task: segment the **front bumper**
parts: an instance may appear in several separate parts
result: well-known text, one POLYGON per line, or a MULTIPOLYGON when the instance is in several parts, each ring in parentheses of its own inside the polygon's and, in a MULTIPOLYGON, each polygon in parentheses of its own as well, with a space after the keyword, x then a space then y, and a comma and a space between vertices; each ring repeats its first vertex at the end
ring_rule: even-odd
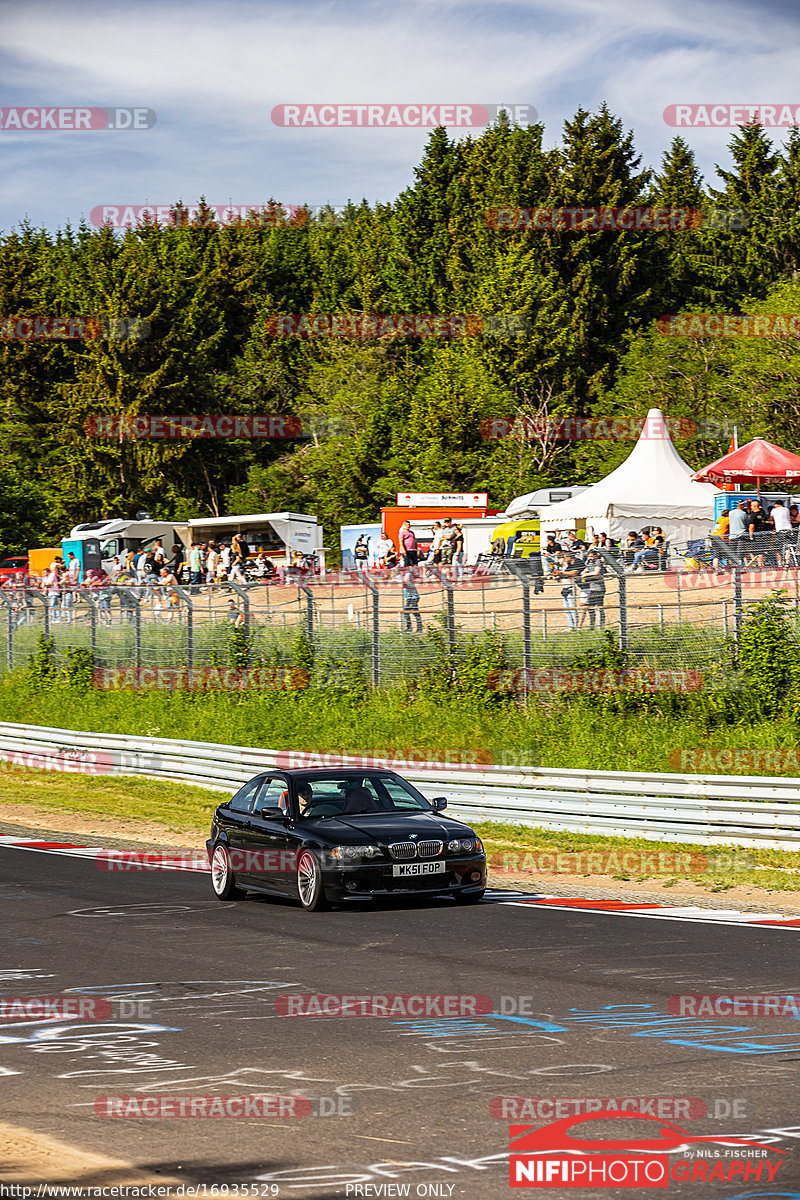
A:
POLYGON ((486 857, 480 854, 445 860, 445 871, 415 876, 394 876, 393 867, 401 864, 393 862, 363 863, 325 868, 323 872, 325 891, 329 899, 364 898, 397 894, 440 894, 455 891, 481 891, 487 887, 486 857))

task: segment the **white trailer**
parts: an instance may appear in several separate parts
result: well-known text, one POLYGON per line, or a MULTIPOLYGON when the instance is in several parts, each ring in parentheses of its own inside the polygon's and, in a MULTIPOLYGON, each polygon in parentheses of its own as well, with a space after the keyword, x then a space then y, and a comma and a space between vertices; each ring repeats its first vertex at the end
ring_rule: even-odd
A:
POLYGON ((227 542, 237 533, 243 535, 253 553, 264 551, 273 561, 283 561, 289 566, 293 551, 316 556, 322 576, 325 571, 325 548, 323 544, 323 531, 314 515, 290 512, 249 514, 211 518, 195 518, 176 527, 187 549, 194 543, 207 542, 210 538, 227 542))

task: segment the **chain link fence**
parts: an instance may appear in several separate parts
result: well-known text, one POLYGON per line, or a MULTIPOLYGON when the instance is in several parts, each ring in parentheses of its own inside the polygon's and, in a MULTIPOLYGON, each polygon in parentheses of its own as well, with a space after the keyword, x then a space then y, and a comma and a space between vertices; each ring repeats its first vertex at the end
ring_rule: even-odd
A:
POLYGON ((482 648, 490 647, 514 691, 569 690, 575 678, 608 666, 609 633, 613 635, 616 668, 647 673, 668 672, 657 687, 682 691, 734 686, 735 671, 722 667, 748 604, 781 589, 797 615, 800 611, 798 570, 659 571, 633 576, 609 565, 601 593, 532 572, 524 560, 507 560, 499 573, 464 569, 457 575, 423 567, 410 587, 401 575, 341 575, 300 585, 109 586, 51 596, 37 589, 0 589, 1 667, 10 671, 25 666, 42 634, 53 641, 55 663, 64 668, 72 650, 89 650, 99 685, 186 686, 186 678, 216 672, 263 671, 254 686, 274 686, 279 673, 301 667, 317 686, 337 686, 358 674, 371 686, 388 687, 421 679, 425 670, 458 672, 482 648))

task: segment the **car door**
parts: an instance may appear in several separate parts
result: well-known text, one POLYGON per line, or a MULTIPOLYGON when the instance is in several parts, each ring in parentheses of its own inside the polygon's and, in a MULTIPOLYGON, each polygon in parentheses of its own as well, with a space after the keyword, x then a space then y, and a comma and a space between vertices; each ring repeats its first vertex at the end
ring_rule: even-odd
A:
POLYGON ((249 825, 245 833, 245 867, 241 877, 254 886, 260 886, 285 893, 294 891, 294 851, 295 840, 292 834, 294 827, 288 804, 290 786, 286 777, 275 775, 265 777, 256 797, 249 825), (286 816, 279 817, 266 815, 265 811, 284 806, 286 816))
POLYGON ((232 797, 227 806, 217 811, 221 831, 226 834, 228 845, 233 853, 231 865, 234 873, 238 875, 243 861, 252 822, 252 811, 254 802, 266 778, 262 774, 249 781, 232 797))

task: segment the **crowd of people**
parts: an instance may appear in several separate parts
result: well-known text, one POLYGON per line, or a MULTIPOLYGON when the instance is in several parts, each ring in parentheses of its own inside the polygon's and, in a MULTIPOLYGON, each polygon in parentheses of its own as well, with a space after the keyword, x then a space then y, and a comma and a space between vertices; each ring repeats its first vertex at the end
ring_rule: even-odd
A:
MULTIPOLYGON (((303 555, 296 553, 291 564, 274 565, 264 552, 250 557, 250 548, 241 536, 235 535, 229 544, 213 541, 192 544, 187 554, 182 544, 173 544, 169 556, 159 538, 151 545, 112 559, 106 567, 89 568, 82 573, 80 561, 69 551, 65 559, 57 554, 40 576, 33 574, 10 580, 3 587, 17 615, 17 625, 33 620, 34 596, 37 591, 45 598, 52 623, 73 622, 75 606, 84 595, 95 601, 100 623, 111 624, 111 601, 116 591, 121 607, 132 621, 136 603, 149 603, 156 619, 172 621, 180 614, 181 602, 177 588, 186 587, 192 595, 203 584, 270 582, 290 582, 309 568, 303 555)), ((244 616, 235 601, 230 601, 226 620, 241 625, 244 616)))
MULTIPOLYGON (((800 538, 800 512, 797 505, 786 505, 779 500, 767 511, 759 499, 737 501, 735 507, 721 514, 711 532, 730 545, 736 560, 747 566, 779 568, 789 565, 800 538)), ((715 552, 712 565, 721 574, 730 561, 715 552)))

